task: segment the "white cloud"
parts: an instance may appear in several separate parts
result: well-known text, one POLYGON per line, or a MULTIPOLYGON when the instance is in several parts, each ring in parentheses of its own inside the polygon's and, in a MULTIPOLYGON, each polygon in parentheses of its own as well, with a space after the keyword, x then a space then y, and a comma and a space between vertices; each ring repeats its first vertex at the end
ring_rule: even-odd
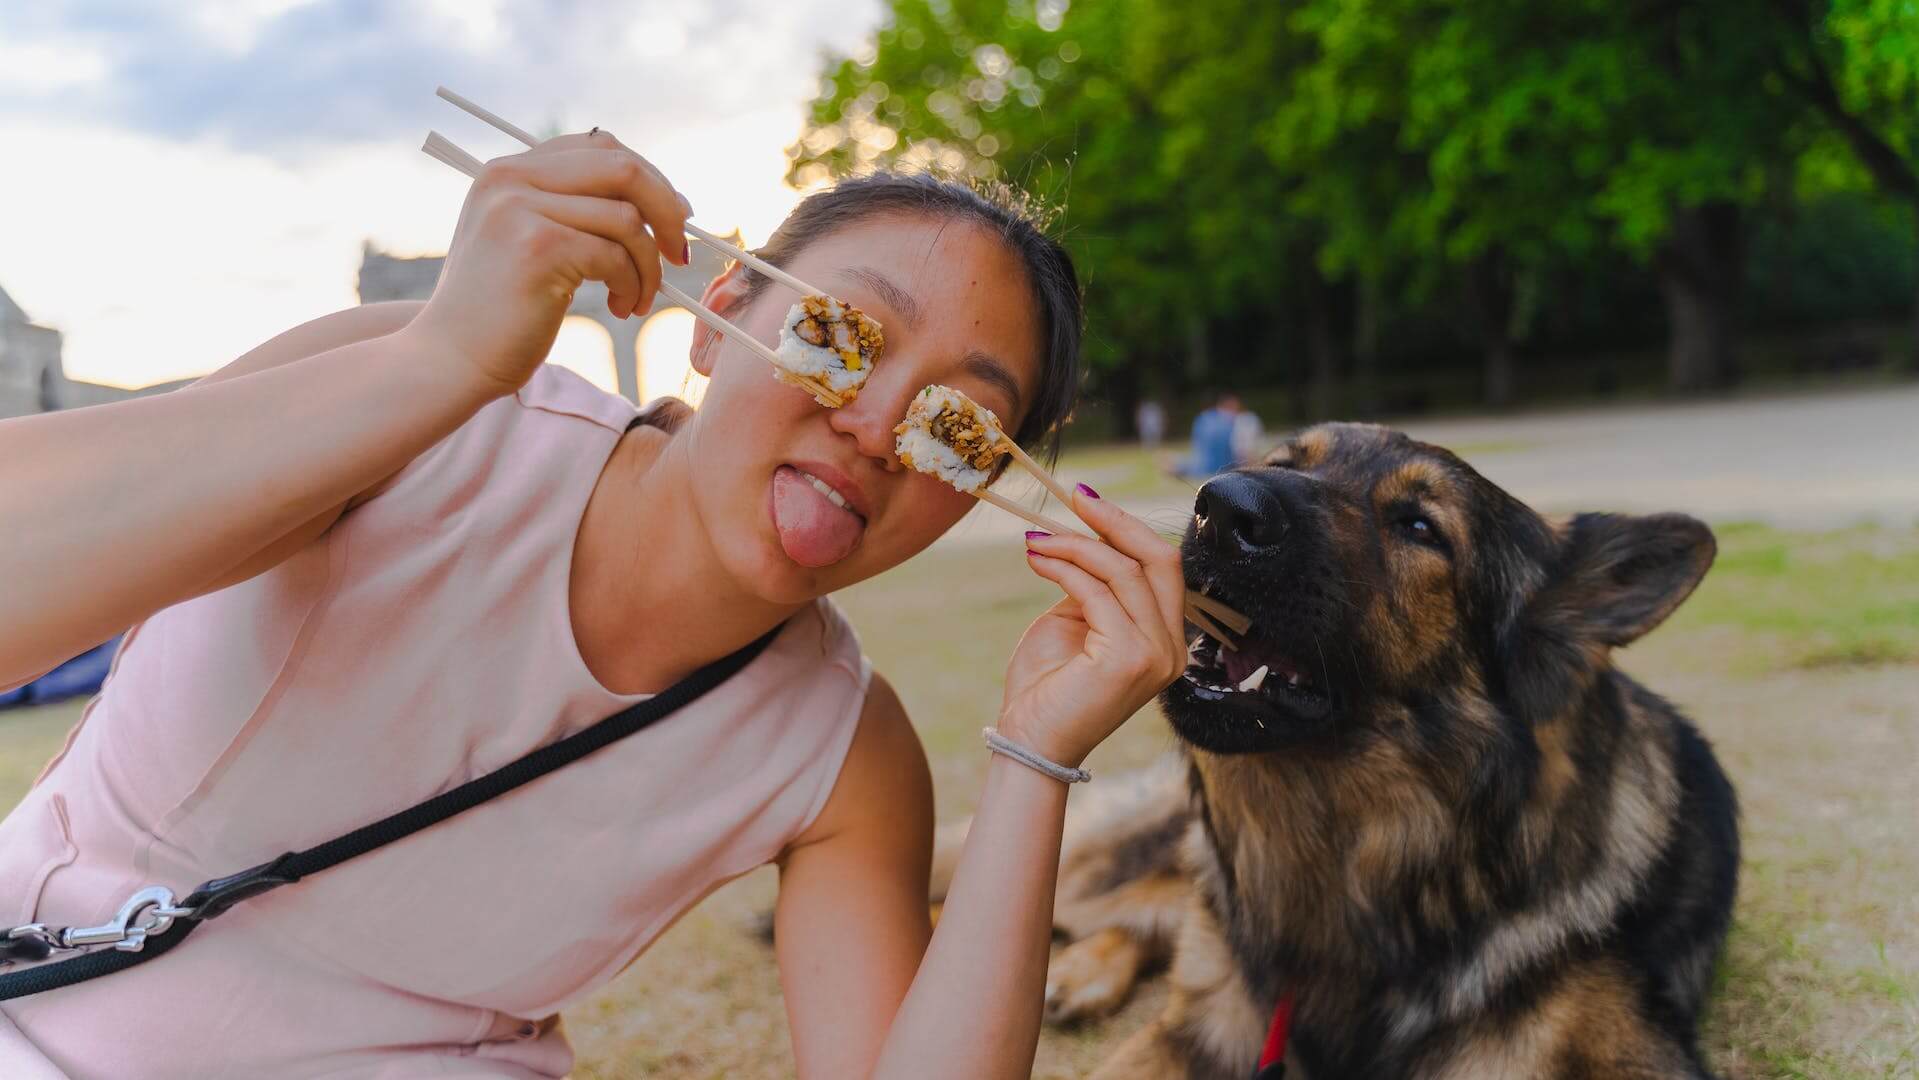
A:
POLYGON ((67 41, 21 42, 0 41, 0 87, 30 95, 41 95, 99 83, 109 72, 109 61, 103 52, 82 42, 67 41))
POLYGON ((410 254, 443 251, 457 217, 466 182, 417 150, 426 129, 434 126, 482 158, 517 151, 519 146, 433 97, 433 85, 444 82, 534 131, 604 125, 657 163, 694 202, 699 223, 761 242, 799 197, 783 183, 783 147, 796 137, 823 47, 849 51, 878 21, 876 2, 852 10, 841 0, 622 6, 437 0, 430 5, 389 5, 366 0, 222 0, 235 28, 213 47, 198 24, 147 5, 0 5, 0 81, 67 79, 68 93, 0 96, 0 146, 8 147, 8 168, 0 171, 0 282, 35 318, 67 334, 66 363, 74 376, 137 385, 205 372, 299 321, 351 304, 362 240, 410 254), (632 50, 643 37, 656 58, 637 60, 632 50))
POLYGON ((256 44, 263 29, 273 21, 294 10, 311 5, 317 0, 194 0, 181 6, 182 13, 204 40, 231 55, 242 55, 256 44))

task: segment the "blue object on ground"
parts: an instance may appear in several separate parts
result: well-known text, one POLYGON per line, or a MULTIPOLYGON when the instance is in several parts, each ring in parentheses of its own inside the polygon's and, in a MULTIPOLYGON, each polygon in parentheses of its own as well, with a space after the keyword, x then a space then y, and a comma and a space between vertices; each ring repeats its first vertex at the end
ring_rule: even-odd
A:
POLYGON ((115 651, 122 638, 116 637, 67 661, 26 685, 0 694, 0 709, 18 706, 45 704, 73 697, 93 694, 99 690, 110 668, 115 651))

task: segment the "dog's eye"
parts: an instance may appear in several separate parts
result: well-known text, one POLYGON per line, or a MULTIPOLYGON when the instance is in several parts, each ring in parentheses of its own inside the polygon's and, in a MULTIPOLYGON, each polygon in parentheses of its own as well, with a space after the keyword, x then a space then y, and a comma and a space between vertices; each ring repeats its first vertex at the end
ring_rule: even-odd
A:
POLYGON ((1415 512, 1408 512, 1401 515, 1398 521, 1398 525, 1403 534, 1415 542, 1438 548, 1444 548, 1444 539, 1435 524, 1425 515, 1415 512))

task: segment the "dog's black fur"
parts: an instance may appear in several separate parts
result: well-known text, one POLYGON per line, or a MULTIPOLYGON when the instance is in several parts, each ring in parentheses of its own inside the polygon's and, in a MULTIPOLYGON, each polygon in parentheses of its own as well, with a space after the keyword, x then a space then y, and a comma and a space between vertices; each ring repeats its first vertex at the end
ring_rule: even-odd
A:
MULTIPOLYGON (((1120 1049, 1099 1076, 1245 1079, 1282 993, 1298 1000, 1291 1050, 1297 1078, 1706 1077, 1695 1030, 1732 907, 1739 853, 1734 792, 1703 737, 1674 707, 1612 666, 1611 652, 1655 627, 1691 593, 1714 557, 1712 533, 1691 517, 1587 515, 1552 524, 1446 451, 1372 425, 1322 425, 1292 440, 1261 466, 1218 477, 1202 489, 1183 549, 1187 581, 1253 619, 1236 652, 1201 640, 1190 671, 1161 698, 1188 761, 1191 801, 1146 803, 1169 827, 1133 819, 1127 834, 1169 835, 1182 817, 1193 822, 1181 866, 1190 897, 1173 959, 1174 995, 1164 1015, 1120 1049), (1254 691, 1234 689, 1262 664, 1268 672, 1254 691)), ((1157 859, 1124 859, 1136 878, 1160 880, 1177 861, 1169 843, 1157 859)), ((1100 891, 1119 895, 1128 881, 1102 881, 1100 891)), ((1100 841, 1081 835, 1077 858, 1100 841)))

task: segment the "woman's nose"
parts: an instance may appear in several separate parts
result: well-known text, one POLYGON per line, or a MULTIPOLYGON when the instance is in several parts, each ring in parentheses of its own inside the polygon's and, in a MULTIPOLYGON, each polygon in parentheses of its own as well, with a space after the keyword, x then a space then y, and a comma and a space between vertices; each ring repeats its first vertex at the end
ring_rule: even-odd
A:
POLYGON ((888 471, 898 471, 902 469, 895 452, 896 439, 894 429, 905 415, 914 389, 906 378, 882 378, 882 370, 876 370, 868 379, 855 398, 838 409, 830 410, 829 423, 836 431, 851 437, 859 451, 888 471))

